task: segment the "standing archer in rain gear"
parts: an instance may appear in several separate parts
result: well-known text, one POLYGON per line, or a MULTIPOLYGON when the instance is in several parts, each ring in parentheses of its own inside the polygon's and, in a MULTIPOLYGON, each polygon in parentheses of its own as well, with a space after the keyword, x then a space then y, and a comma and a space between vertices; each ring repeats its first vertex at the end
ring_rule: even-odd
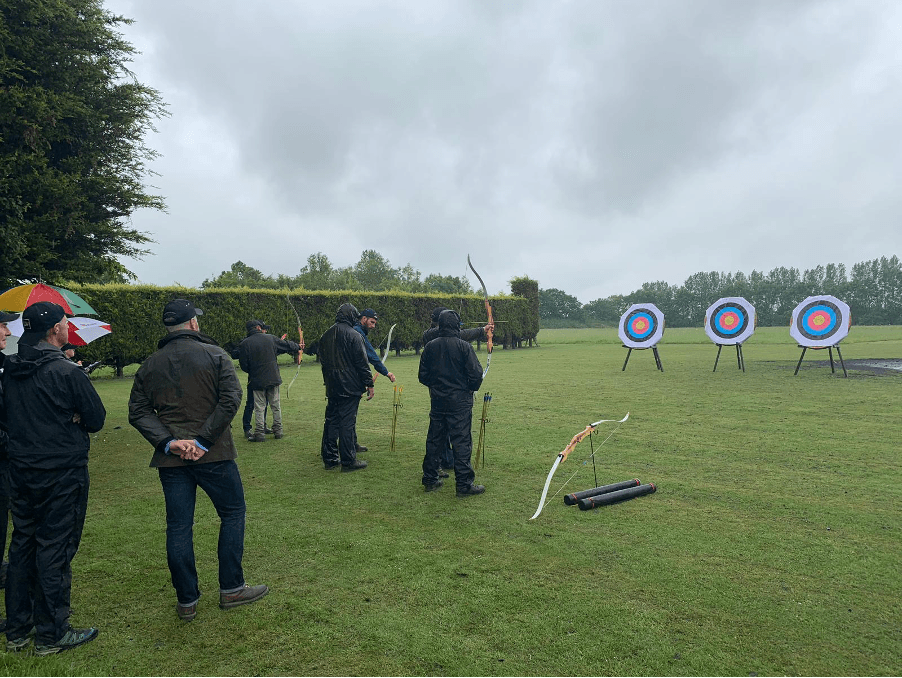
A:
POLYGON ((353 471, 367 467, 367 463, 356 459, 357 438, 356 433, 356 418, 361 396, 366 390, 368 400, 374 396, 374 384, 367 358, 363 336, 353 329, 360 315, 355 306, 347 302, 338 309, 335 322, 320 338, 318 346, 318 355, 321 365, 327 400, 321 448, 321 453, 325 469, 331 469, 340 466, 342 471, 353 471))
POLYGON ((420 382, 429 388, 431 401, 430 420, 426 443, 426 452, 423 463, 422 483, 427 492, 435 490, 442 486, 439 471, 440 455, 450 437, 453 452, 456 489, 459 497, 480 494, 486 490, 484 486, 474 484, 475 474, 470 463, 472 450, 471 426, 472 422, 473 394, 482 384, 482 368, 472 346, 460 337, 460 317, 455 311, 445 310, 440 314, 438 322, 438 336, 426 345, 421 355, 418 378, 420 382))

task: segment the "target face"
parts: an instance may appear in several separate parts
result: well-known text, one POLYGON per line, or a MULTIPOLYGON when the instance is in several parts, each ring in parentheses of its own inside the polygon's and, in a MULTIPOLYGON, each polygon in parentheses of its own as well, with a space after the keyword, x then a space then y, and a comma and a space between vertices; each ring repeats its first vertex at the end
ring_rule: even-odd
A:
POLYGON ((809 297, 802 302, 794 309, 790 329, 790 334, 800 345, 808 347, 820 347, 833 346, 840 342, 848 333, 851 322, 849 306, 837 298, 827 295, 809 297))
POLYGON ((756 317, 755 308, 745 299, 741 297, 720 298, 706 310, 705 329, 706 333, 715 344, 724 345, 740 344, 747 340, 754 332, 756 325, 756 317))
POLYGON ((633 348, 649 348, 657 344, 663 334, 665 321, 663 313, 653 304, 633 304, 621 317, 618 332, 619 337, 625 346, 633 348))

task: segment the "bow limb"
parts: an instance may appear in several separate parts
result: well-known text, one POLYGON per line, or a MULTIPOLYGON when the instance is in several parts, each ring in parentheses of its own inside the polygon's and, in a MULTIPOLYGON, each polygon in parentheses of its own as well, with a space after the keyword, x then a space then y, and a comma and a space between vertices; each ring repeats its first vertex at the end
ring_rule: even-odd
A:
POLYGON ((558 455, 547 477, 541 496, 538 508, 530 520, 535 519, 541 512, 545 506, 545 502, 552 478, 560 463, 564 461, 580 442, 593 432, 601 423, 612 423, 623 424, 629 417, 629 412, 620 420, 600 420, 589 425, 582 431, 578 433, 572 438, 570 442, 558 455))
POLYGON ((397 324, 393 324, 390 329, 388 335, 385 349, 383 355, 381 359, 384 365, 388 358, 389 353, 391 344, 391 340, 393 332, 397 324))
POLYGON ((294 376, 286 389, 286 399, 290 399, 290 389, 298 377, 301 364, 304 345, 304 342, 302 326, 299 315, 290 300, 290 290, 286 290, 286 301, 296 317, 298 334, 299 334, 299 350, 296 359, 297 368, 294 376))
POLYGON ((479 281, 484 295, 484 302, 487 314, 487 323, 489 327, 486 331, 487 339, 487 351, 486 366, 483 373, 483 379, 489 370, 493 345, 493 326, 494 324, 492 308, 488 298, 487 289, 483 280, 476 270, 473 266, 468 253, 467 260, 470 268, 479 281))

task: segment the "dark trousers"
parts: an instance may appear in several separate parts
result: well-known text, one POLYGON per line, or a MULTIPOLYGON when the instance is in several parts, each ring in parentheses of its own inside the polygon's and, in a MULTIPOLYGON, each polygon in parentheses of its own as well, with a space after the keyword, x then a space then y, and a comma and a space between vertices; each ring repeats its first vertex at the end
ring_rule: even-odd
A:
MULTIPOLYGON (((248 384, 246 391, 246 395, 245 406, 242 417, 242 423, 245 434, 253 428, 251 424, 254 413, 254 391, 252 391, 248 384)), ((265 421, 267 408, 264 408, 264 425, 265 421)))
POLYGON ((77 552, 83 529, 88 499, 89 479, 87 467, 54 470, 22 469, 10 464, 9 477, 14 531, 12 535, 6 594, 7 624, 7 638, 14 639, 25 637, 34 624, 36 631, 35 643, 48 645, 59 641, 69 628, 71 584, 71 562, 77 552))
POLYGON ((5 561, 9 519, 10 499, 8 472, 8 460, 4 458, 0 460, 0 561, 5 561))
POLYGON ((357 442, 356 431, 356 419, 360 401, 360 395, 351 397, 339 397, 329 398, 327 402, 321 448, 322 459, 326 463, 334 463, 340 460, 342 465, 349 466, 355 462, 357 442))
POLYGON ((220 591, 232 591, 245 585, 242 565, 246 508, 242 483, 237 465, 232 459, 218 462, 195 464, 179 467, 162 467, 158 469, 166 506, 166 538, 167 560, 178 602, 183 605, 191 605, 199 599, 200 594, 193 542, 193 529, 197 487, 201 488, 211 500, 220 518, 218 553, 220 591))
POLYGON ((476 477, 470 463, 472 450, 472 407, 452 410, 437 410, 434 405, 429 414, 430 422, 426 442, 426 453, 424 458, 422 484, 427 485, 436 483, 439 478, 438 474, 441 454, 446 449, 450 438, 453 454, 453 463, 456 487, 460 489, 471 485, 476 477))

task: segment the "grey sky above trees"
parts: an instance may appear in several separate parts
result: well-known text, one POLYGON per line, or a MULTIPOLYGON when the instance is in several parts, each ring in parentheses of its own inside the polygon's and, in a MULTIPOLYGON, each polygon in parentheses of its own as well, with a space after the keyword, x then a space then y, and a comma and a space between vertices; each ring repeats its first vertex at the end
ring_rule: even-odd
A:
POLYGON ((829 1, 605 0, 490 2, 457 0, 420 2, 238 2, 234 0, 107 0, 107 8, 136 20, 124 34, 141 52, 132 66, 141 81, 159 90, 172 113, 146 141, 162 153, 153 184, 166 198, 169 214, 144 210, 133 215, 133 227, 152 233, 154 257, 123 261, 145 283, 199 285, 239 260, 269 275, 296 275, 311 253, 323 252, 336 267, 351 266, 367 248, 428 274, 465 276, 468 252, 492 292, 507 291, 510 278, 523 274, 589 302, 660 280, 676 286, 698 271, 767 271, 783 265, 803 270, 827 262, 852 263, 902 253, 902 195, 897 186, 902 167, 902 4, 894 0, 829 1))

